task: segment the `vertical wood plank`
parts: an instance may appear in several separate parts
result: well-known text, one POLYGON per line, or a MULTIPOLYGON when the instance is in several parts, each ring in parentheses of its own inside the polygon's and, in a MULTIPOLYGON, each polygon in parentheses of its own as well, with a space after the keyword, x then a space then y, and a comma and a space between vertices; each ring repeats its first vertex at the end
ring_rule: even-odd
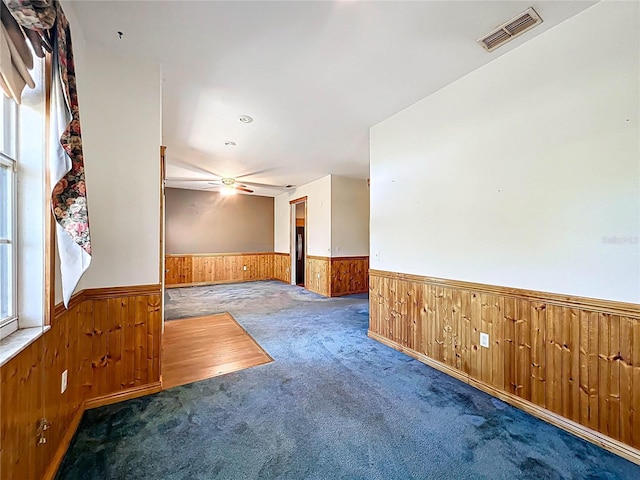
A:
POLYGON ((609 410, 608 417, 609 435, 614 438, 620 439, 620 366, 621 362, 620 347, 620 316, 616 315, 609 315, 609 373, 608 371, 609 378, 609 410))
POLYGON ((462 354, 461 361, 461 369, 464 373, 469 374, 471 367, 471 355, 472 345, 471 341, 472 335, 472 329, 470 316, 471 304, 471 295, 469 291, 465 290, 460 292, 460 305, 461 341, 461 350, 462 354))
POLYGON ((610 372, 610 358, 609 345, 610 323, 609 315, 603 314, 598 314, 598 339, 597 348, 598 388, 597 392, 598 412, 598 429, 602 432, 610 436, 609 425, 609 408, 610 380, 609 376, 610 372))
POLYGON ((633 354, 632 367, 632 383, 633 393, 631 401, 631 426, 633 434, 632 446, 640 449, 640 408, 638 407, 640 404, 640 319, 634 319, 633 324, 633 339, 632 348, 633 354))
MULTIPOLYGON (((634 320, 627 317, 620 317, 620 335, 619 339, 620 345, 619 376, 620 412, 619 439, 625 443, 632 445, 634 444, 633 433, 633 415, 638 409, 631 406, 639 404, 634 402, 633 379, 634 343, 633 330, 634 320)), ((640 398, 634 401, 639 402, 640 398)))
POLYGON ((537 302, 533 302, 531 306, 531 376, 532 380, 531 391, 531 400, 538 405, 546 407, 546 368, 545 345, 546 304, 537 302))
POLYGON ((471 330, 470 335, 471 333, 470 364, 470 374, 473 378, 482 379, 482 354, 479 342, 479 337, 482 326, 482 305, 480 293, 470 292, 470 311, 469 311, 471 330))
POLYGON ((589 381, 588 390, 589 403, 588 426, 596 430, 598 429, 599 413, 599 401, 598 396, 599 386, 598 382, 599 378, 599 360, 598 356, 599 334, 599 314, 596 312, 590 312, 588 315, 589 327, 588 352, 588 377, 589 381))
POLYGON ((504 348, 504 387, 507 392, 511 394, 516 394, 517 390, 516 365, 516 347, 515 326, 517 317, 516 302, 514 298, 508 297, 504 297, 504 304, 503 319, 504 323, 504 338, 503 342, 504 348))
POLYGON ((530 321, 531 303, 525 300, 516 299, 516 319, 515 324, 516 346, 516 395, 531 401, 531 378, 530 374, 531 366, 531 338, 530 321))
POLYGON ((465 346, 463 336, 462 304, 461 293, 458 289, 451 290, 451 317, 453 330, 451 340, 453 351, 453 359, 452 366, 458 370, 463 371, 463 350, 465 346))
POLYGON ((589 339, 590 331, 589 312, 584 311, 580 311, 580 351, 579 380, 580 390, 579 407, 580 411, 579 422, 583 425, 589 425, 590 414, 589 405, 589 339))

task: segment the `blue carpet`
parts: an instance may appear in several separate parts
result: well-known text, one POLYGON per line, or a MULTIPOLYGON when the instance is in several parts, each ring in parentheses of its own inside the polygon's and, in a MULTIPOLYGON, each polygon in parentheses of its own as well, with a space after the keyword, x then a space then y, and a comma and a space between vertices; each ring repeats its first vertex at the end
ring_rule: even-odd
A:
POLYGON ((301 289, 274 281, 169 290, 168 317, 204 315, 228 310, 276 361, 272 363, 86 412, 58 474, 57 479, 368 479, 640 479, 640 467, 552 426, 368 338, 368 303, 365 295, 327 299, 301 289))

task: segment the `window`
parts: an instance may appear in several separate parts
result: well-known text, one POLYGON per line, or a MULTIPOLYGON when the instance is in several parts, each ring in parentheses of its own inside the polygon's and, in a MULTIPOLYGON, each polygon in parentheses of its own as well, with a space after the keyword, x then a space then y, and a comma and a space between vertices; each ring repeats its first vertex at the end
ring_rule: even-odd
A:
POLYGON ((0 106, 0 338, 4 337, 17 329, 16 298, 16 225, 17 208, 16 201, 17 145, 17 122, 18 108, 14 101, 2 96, 0 106))
POLYGON ((46 221, 49 208, 46 181, 46 116, 44 70, 45 62, 35 57, 34 67, 30 72, 36 84, 36 89, 24 88, 20 105, 0 93, 0 340, 19 330, 18 340, 7 342, 0 348, 0 362, 5 361, 19 350, 21 341, 27 343, 47 329, 48 283, 45 277, 45 271, 48 267, 46 253, 49 247, 46 221))

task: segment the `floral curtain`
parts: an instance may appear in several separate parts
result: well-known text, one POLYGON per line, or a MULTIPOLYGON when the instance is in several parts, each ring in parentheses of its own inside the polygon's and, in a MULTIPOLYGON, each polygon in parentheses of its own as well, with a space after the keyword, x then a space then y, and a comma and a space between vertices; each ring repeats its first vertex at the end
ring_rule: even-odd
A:
MULTIPOLYGON (((28 39, 36 55, 42 57, 45 51, 51 51, 53 60, 50 114, 51 134, 50 170, 52 190, 52 209, 56 224, 56 235, 62 278, 63 301, 66 306, 81 277, 91 262, 91 242, 90 238, 79 108, 70 27, 59 2, 52 0, 2 0, 23 33, 22 39, 28 39)), ((10 94, 15 97, 15 89, 10 94)))

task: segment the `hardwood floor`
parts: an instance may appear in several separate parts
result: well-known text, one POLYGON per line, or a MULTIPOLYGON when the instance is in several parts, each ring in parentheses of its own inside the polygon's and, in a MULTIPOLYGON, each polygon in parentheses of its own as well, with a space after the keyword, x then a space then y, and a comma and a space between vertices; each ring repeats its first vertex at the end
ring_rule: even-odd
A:
POLYGON ((267 363, 274 361, 238 323, 229 313, 213 315, 165 322, 165 331, 163 336, 162 377, 163 389, 170 388, 267 363))

